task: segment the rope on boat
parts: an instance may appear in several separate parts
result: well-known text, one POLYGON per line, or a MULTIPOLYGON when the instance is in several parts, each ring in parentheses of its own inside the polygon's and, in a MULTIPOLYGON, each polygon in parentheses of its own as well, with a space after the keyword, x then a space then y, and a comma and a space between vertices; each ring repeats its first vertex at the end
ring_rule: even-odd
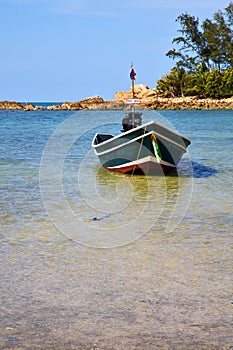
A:
MULTIPOLYGON (((141 140, 140 146, 138 151, 136 160, 137 160, 139 159, 142 148, 145 135, 146 131, 146 128, 144 128, 144 131, 143 136, 141 140)), ((136 165, 135 165, 131 174, 130 178, 133 176, 136 168, 136 165)))

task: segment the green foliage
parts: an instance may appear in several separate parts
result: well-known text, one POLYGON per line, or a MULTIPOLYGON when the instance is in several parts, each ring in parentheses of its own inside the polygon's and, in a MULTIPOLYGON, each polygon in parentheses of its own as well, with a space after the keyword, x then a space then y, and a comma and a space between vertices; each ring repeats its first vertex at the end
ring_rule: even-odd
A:
POLYGON ((213 20, 205 19, 200 25, 199 19, 186 13, 182 14, 175 20, 181 24, 181 29, 179 30, 180 36, 173 39, 173 44, 177 45, 178 49, 174 48, 168 51, 166 55, 176 61, 176 66, 172 68, 170 72, 157 81, 157 89, 159 93, 165 96, 169 96, 200 95, 208 97, 227 97, 233 95, 233 2, 230 2, 223 12, 219 10, 213 16, 213 20))
POLYGON ((221 97, 221 93, 222 79, 222 73, 220 72, 215 68, 207 75, 206 85, 205 87, 206 95, 210 97, 221 97))
POLYGON ((229 97, 233 96, 233 68, 232 68, 223 72, 222 84, 220 89, 221 97, 229 97))
POLYGON ((169 97, 182 96, 184 96, 185 83, 187 74, 184 68, 175 67, 173 68, 172 68, 171 72, 162 77, 157 83, 157 89, 159 93, 169 97))

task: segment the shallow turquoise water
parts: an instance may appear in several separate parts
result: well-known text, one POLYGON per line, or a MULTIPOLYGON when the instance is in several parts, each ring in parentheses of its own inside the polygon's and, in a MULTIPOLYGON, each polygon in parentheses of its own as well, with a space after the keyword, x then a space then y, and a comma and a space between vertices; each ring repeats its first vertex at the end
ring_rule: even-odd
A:
POLYGON ((0 290, 1 302, 0 348, 30 348, 144 349, 166 348, 173 349, 229 349, 232 344, 232 240, 233 226, 232 209, 233 205, 232 172, 233 138, 233 111, 178 111, 144 112, 144 122, 154 119, 171 125, 192 141, 189 151, 179 165, 178 176, 134 177, 109 173, 100 167, 98 160, 91 150, 90 143, 96 131, 119 132, 122 115, 122 111, 82 111, 75 113, 60 111, 38 111, 34 112, 10 111, 0 111, 1 185, 0 189, 1 207, 1 285, 0 290))

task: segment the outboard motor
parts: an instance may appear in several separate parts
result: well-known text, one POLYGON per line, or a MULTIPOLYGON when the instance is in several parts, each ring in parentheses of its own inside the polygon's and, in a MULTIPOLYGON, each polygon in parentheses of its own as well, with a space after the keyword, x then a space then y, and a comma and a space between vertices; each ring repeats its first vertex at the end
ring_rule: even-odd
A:
POLYGON ((134 128, 135 127, 140 126, 142 123, 142 113, 138 112, 129 112, 128 114, 123 117, 122 122, 123 129, 122 132, 125 132, 134 128))

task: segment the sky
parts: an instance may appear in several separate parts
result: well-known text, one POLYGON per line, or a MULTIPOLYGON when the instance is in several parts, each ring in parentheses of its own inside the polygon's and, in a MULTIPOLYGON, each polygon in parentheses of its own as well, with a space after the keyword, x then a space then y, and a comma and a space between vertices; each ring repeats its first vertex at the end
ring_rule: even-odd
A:
POLYGON ((0 40, 1 44, 0 59, 0 101, 4 100, 25 102, 40 101, 75 101, 96 95, 100 96, 105 100, 114 99, 115 92, 129 90, 131 83, 129 76, 131 61, 137 74, 136 79, 136 84, 145 84, 150 88, 154 88, 158 79, 168 72, 176 63, 166 56, 166 52, 172 48, 172 39, 178 36, 179 25, 175 20, 181 14, 186 12, 191 15, 199 18, 200 22, 207 18, 211 19, 214 13, 225 8, 231 0, 77 0, 0 0, 0 40))

